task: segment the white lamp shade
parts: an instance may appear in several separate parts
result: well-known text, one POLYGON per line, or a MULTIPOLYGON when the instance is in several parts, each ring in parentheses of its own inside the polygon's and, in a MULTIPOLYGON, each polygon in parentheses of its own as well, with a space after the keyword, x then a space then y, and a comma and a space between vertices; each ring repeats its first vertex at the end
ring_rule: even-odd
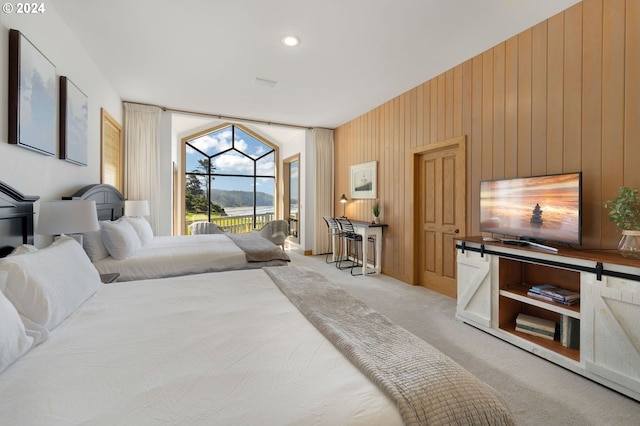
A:
POLYGON ((125 207, 124 214, 127 216, 146 216, 150 215, 149 204, 147 200, 125 200, 125 207))
POLYGON ((99 226, 95 201, 91 200, 69 200, 67 201, 44 201, 40 202, 37 233, 44 235, 54 235, 80 233, 98 230, 99 226))

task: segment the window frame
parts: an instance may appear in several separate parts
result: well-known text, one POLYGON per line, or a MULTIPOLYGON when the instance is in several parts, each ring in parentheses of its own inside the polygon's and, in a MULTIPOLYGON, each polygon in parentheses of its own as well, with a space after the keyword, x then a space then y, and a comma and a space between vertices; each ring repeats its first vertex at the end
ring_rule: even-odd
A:
MULTIPOLYGON (((179 205, 176 211, 177 215, 174 219, 179 226, 173 228, 175 234, 184 234, 186 230, 186 213, 185 192, 187 175, 192 173, 186 169, 186 148, 188 143, 203 136, 216 132, 229 127, 238 129, 267 146, 273 150, 267 153, 255 158, 250 155, 235 148, 233 142, 231 147, 212 156, 206 154, 199 150, 206 158, 210 159, 228 152, 236 152, 248 158, 253 161, 254 169, 254 175, 236 174, 212 173, 202 174, 202 176, 207 176, 210 185, 210 178, 214 176, 248 178, 254 178, 254 184, 253 223, 255 228, 256 220, 256 195, 255 184, 258 178, 274 178, 274 213, 275 217, 280 217, 281 207, 279 166, 279 146, 248 128, 240 124, 227 122, 217 125, 187 136, 181 139, 181 165, 182 171, 179 176, 181 182, 177 198, 179 205), (259 160, 273 153, 274 159, 274 171, 273 176, 261 175, 257 175, 257 165, 259 160)), ((232 142, 235 135, 235 130, 232 130, 232 142)), ((209 211, 209 220, 211 217, 211 212, 209 211)))

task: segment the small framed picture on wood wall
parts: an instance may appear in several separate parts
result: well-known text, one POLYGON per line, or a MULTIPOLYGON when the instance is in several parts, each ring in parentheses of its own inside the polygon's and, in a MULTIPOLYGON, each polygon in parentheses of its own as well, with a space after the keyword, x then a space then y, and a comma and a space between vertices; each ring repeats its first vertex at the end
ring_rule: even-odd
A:
POLYGON ((350 191, 351 199, 373 199, 377 198, 377 164, 376 160, 371 162, 358 164, 350 166, 350 191))

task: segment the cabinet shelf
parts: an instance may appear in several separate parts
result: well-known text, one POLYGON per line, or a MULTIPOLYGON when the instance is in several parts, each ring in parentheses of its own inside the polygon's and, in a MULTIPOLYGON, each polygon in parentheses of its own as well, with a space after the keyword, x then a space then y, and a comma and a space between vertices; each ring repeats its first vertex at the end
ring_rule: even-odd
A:
POLYGON ((576 349, 572 349, 564 346, 559 342, 546 339, 530 335, 516 330, 515 327, 516 327, 515 323, 510 323, 501 326, 500 329, 515 335, 528 341, 578 362, 580 361, 580 350, 576 349))
POLYGON ((524 303, 564 315, 566 315, 580 320, 580 304, 578 303, 574 305, 566 305, 556 302, 550 302, 532 297, 527 295, 530 286, 521 285, 523 286, 512 287, 507 290, 503 289, 498 293, 502 296, 524 303))

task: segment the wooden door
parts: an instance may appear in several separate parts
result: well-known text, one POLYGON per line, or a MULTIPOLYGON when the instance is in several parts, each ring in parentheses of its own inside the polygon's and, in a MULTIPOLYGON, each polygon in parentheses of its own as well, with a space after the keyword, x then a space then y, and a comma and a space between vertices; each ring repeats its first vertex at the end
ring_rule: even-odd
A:
POLYGON ((417 249, 415 253, 418 257, 414 264, 418 266, 418 284, 456 299, 457 294, 456 283, 456 254, 454 237, 465 235, 466 187, 465 137, 460 138, 429 145, 414 154, 414 187, 417 249))

